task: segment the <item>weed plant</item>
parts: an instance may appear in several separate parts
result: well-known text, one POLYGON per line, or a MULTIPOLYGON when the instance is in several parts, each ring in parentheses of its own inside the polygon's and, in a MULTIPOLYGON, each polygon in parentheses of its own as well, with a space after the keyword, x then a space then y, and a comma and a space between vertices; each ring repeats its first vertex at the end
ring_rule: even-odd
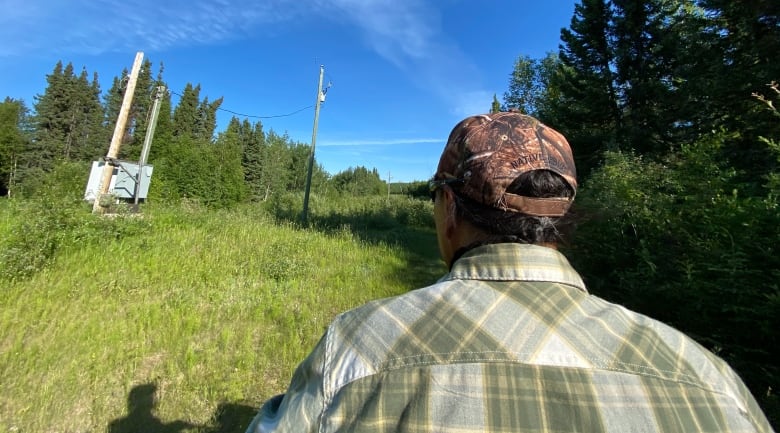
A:
MULTIPOLYGON (((445 270, 435 254, 435 236, 429 227, 407 227, 389 220, 377 227, 375 221, 389 217, 371 209, 380 205, 368 199, 356 216, 349 216, 361 206, 356 200, 333 203, 314 198, 311 227, 304 229, 293 219, 255 205, 229 210, 210 210, 190 201, 174 208, 146 206, 142 218, 108 219, 94 216, 82 205, 74 204, 46 212, 39 203, 1 202, 4 264, 17 266, 13 276, 0 280, 0 422, 0 430, 19 432, 131 431, 128 426, 149 431, 191 431, 214 432, 243 431, 262 401, 285 390, 294 368, 312 348, 334 316, 368 300, 398 294, 433 282, 445 270), (22 263, 32 263, 29 273, 22 263)), ((424 212, 413 206, 410 210, 392 212, 424 212)))

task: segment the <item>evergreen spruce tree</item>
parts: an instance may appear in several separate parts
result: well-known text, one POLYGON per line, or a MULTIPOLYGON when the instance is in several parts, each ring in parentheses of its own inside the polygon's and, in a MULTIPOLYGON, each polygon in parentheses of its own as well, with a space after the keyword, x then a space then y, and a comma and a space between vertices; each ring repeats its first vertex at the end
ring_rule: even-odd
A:
POLYGON ((16 186, 20 178, 23 179, 26 166, 24 151, 29 142, 24 130, 24 126, 27 115, 27 109, 22 101, 6 98, 0 105, 0 196, 11 196, 16 194, 16 186))
POLYGON ((195 137, 201 140, 208 141, 212 141, 214 138, 217 119, 216 112, 223 101, 221 97, 211 103, 207 97, 197 106, 197 116, 196 125, 194 131, 195 137))
POLYGON ((580 176, 585 175, 600 162, 602 151, 617 145, 616 131, 621 128, 623 121, 613 71, 615 64, 615 54, 608 38, 610 25, 614 15, 605 0, 582 0, 575 8, 570 27, 561 31, 560 67, 552 78, 553 85, 559 92, 559 99, 555 111, 549 114, 547 121, 555 125, 570 140, 580 176))
POLYGON ((111 87, 103 96, 104 110, 106 118, 106 128, 108 132, 109 142, 110 143, 120 112, 124 96, 124 88, 126 85, 129 73, 127 69, 124 69, 122 73, 122 78, 116 77, 113 78, 111 87))
POLYGON ((700 4, 706 16, 698 22, 699 37, 689 56, 693 76, 685 84, 692 101, 700 110, 691 110, 696 124, 704 131, 723 128, 730 131, 739 131, 739 136, 730 141, 724 148, 724 154, 736 167, 751 175, 743 181, 755 184, 760 189, 761 178, 777 166, 776 160, 758 137, 780 136, 780 124, 770 111, 758 108, 751 96, 755 93, 762 94, 768 91, 767 85, 774 81, 780 81, 780 63, 777 58, 780 51, 780 2, 772 0, 754 0, 735 2, 723 0, 700 0, 700 4))
POLYGON ((491 114, 500 112, 502 109, 501 105, 495 93, 493 96, 493 100, 491 104, 490 112, 491 114))
POLYGON ((96 78, 90 83, 85 68, 77 78, 70 63, 63 68, 59 61, 52 74, 46 77, 48 85, 43 95, 36 96, 35 112, 36 131, 34 152, 37 154, 41 170, 48 171, 57 159, 83 161, 95 157, 97 145, 95 140, 99 140, 100 132, 97 128, 98 119, 103 118, 103 109, 99 100, 99 87, 96 88, 96 78))
POLYGON ((271 129, 266 135, 262 155, 262 161, 260 177, 260 184, 262 197, 261 200, 264 201, 271 197, 272 195, 286 191, 289 180, 291 174, 289 170, 292 164, 292 158, 288 148, 289 138, 287 134, 280 136, 271 129))
POLYGON ((387 193, 387 185, 381 178, 376 168, 369 170, 361 165, 355 168, 351 167, 333 176, 330 181, 336 190, 342 193, 355 196, 380 195, 387 193))
POLYGON ((89 161, 96 160, 105 155, 110 144, 111 134, 107 125, 105 107, 100 103, 101 95, 101 90, 98 78, 98 74, 94 73, 90 88, 91 92, 89 103, 92 107, 89 114, 89 124, 87 128, 88 135, 86 139, 86 144, 80 157, 81 161, 89 161))
POLYGON ((253 125, 246 119, 240 124, 236 118, 233 118, 227 130, 234 130, 238 132, 242 148, 242 164, 245 182, 248 188, 250 198, 256 200, 262 197, 262 164, 263 150, 265 146, 265 135, 262 128, 262 123, 258 121, 253 125))
POLYGON ((612 0, 613 10, 612 24, 609 30, 611 44, 614 48, 615 86, 618 90, 622 121, 618 134, 621 148, 632 149, 643 154, 662 155, 670 146, 675 123, 680 121, 678 99, 674 84, 681 79, 675 73, 678 68, 677 34, 674 30, 679 11, 684 1, 650 0, 639 1, 627 0, 612 0))
MULTIPOLYGON (((35 97, 34 109, 36 113, 35 118, 35 133, 33 144, 29 150, 36 156, 31 159, 32 168, 36 168, 42 171, 49 171, 53 166, 56 158, 60 157, 63 153, 61 148, 65 138, 64 126, 62 121, 66 103, 65 77, 63 64, 60 60, 55 66, 53 72, 46 77, 47 85, 44 93, 35 97)), ((72 73, 72 65, 68 70, 72 73)))
POLYGON ((200 101, 199 97, 200 91, 200 85, 194 86, 190 83, 187 83, 183 91, 179 102, 173 112, 173 134, 177 137, 183 137, 196 138, 201 127, 200 122, 199 109, 200 101))

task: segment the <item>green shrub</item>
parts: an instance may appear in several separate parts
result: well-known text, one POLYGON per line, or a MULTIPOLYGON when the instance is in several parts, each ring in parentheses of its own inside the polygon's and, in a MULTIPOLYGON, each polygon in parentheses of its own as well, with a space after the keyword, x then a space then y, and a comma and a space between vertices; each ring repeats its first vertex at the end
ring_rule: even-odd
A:
POLYGON ((741 375, 756 396, 766 395, 768 389, 780 388, 780 372, 776 360, 779 356, 777 331, 780 327, 777 312, 780 306, 780 256, 777 251, 780 238, 776 198, 745 195, 754 188, 740 185, 735 169, 723 165, 720 153, 721 145, 731 138, 726 134, 714 134, 671 153, 661 161, 649 161, 633 154, 607 153, 604 164, 581 186, 576 210, 582 217, 568 254, 593 293, 663 321, 682 330, 727 360, 741 375))
POLYGON ((58 250, 64 246, 95 243, 107 238, 119 238, 133 235, 148 228, 148 222, 130 215, 108 218, 92 214, 92 205, 83 200, 82 196, 86 177, 83 164, 61 163, 50 173, 42 178, 35 188, 30 191, 32 198, 20 200, 10 200, 7 206, 9 213, 7 233, 0 245, 0 279, 12 280, 28 277, 46 268, 55 257, 58 250))

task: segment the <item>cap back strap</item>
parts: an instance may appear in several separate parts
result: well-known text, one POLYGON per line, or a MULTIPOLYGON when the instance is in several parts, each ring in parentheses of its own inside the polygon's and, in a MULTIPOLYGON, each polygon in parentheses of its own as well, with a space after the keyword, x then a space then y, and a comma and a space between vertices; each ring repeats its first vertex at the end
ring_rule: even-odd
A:
POLYGON ((498 203, 498 207, 510 211, 518 212, 534 216, 556 217, 563 216, 568 210, 573 202, 573 198, 563 198, 559 197, 549 198, 538 198, 522 196, 508 193, 503 194, 502 203, 498 203))

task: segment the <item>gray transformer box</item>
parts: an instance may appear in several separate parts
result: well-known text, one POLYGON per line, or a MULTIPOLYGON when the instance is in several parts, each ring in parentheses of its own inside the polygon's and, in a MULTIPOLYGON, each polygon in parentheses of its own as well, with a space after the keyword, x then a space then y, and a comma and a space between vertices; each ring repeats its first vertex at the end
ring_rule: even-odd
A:
MULTIPOLYGON (((134 199, 136 177, 138 173, 139 165, 135 162, 116 160, 109 186, 108 192, 121 199, 134 199)), ((88 201, 93 202, 97 193, 105 164, 107 163, 103 161, 93 161, 89 179, 85 192, 84 199, 88 201)), ((153 170, 153 166, 149 165, 145 165, 140 176, 140 183, 138 191, 139 199, 146 199, 148 192, 151 178, 153 170)))

